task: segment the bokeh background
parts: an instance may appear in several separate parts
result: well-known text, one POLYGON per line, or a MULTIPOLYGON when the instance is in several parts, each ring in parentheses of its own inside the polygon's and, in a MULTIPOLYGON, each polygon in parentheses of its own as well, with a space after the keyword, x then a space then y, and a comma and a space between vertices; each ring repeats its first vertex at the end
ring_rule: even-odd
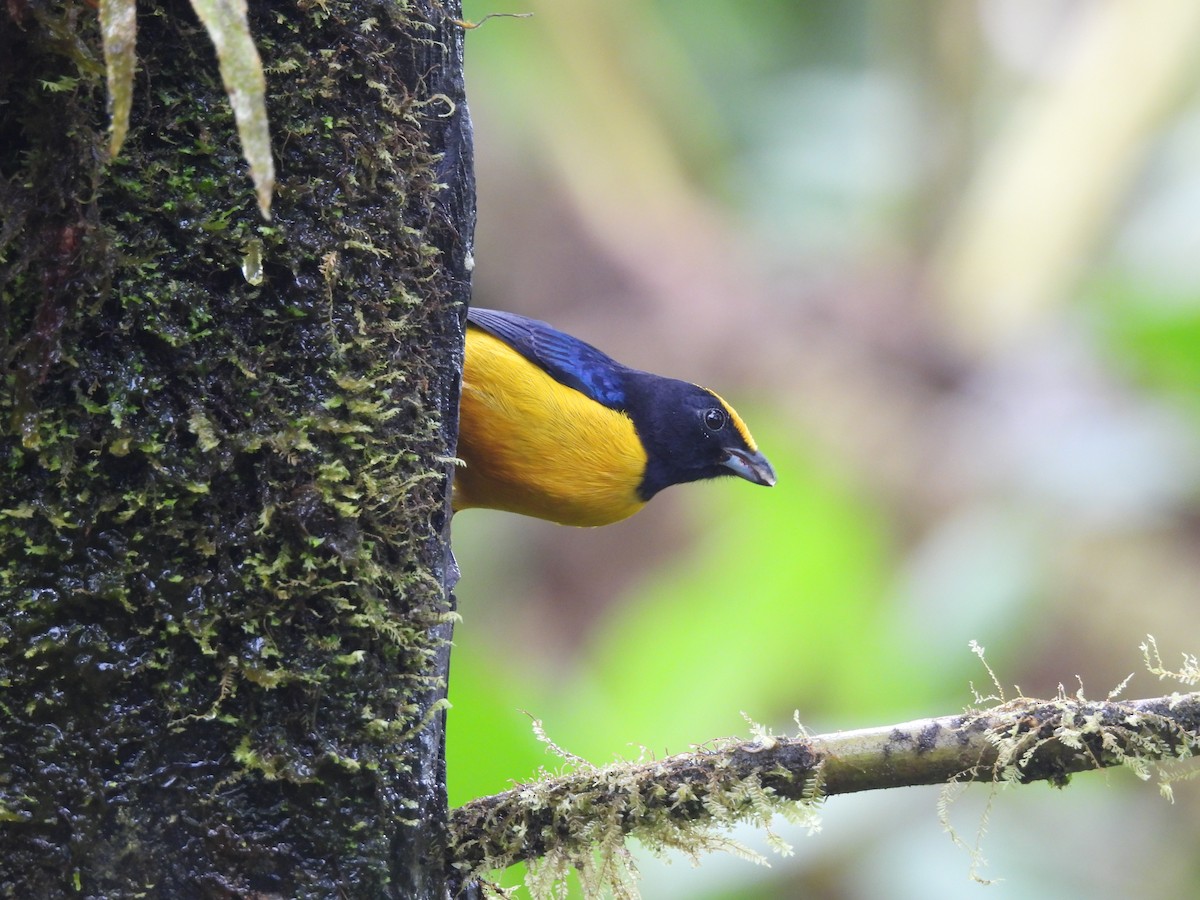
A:
MULTIPOLYGON (((977 640, 1011 695, 1054 696, 1060 684, 1098 699, 1135 671, 1127 696, 1153 696, 1173 689, 1144 672, 1137 646, 1153 633, 1171 664, 1200 645, 1200 4, 1189 0, 524 0, 514 7, 467 0, 466 16, 530 10, 532 19, 494 19, 467 34, 468 86, 476 130, 480 203, 474 302, 543 318, 633 365, 712 386, 739 409, 780 475, 774 490, 731 481, 670 489, 627 523, 584 531, 473 509, 454 520, 462 622, 456 629, 448 746, 452 803, 503 789, 557 762, 532 735, 527 710, 561 746, 596 761, 684 751, 711 738, 749 733, 741 714, 790 732, 793 712, 814 732, 960 712, 989 681, 967 642, 977 640)), ((972 883, 970 856, 941 830, 933 787, 829 800, 819 835, 781 828, 797 852, 761 868, 734 857, 640 862, 646 898, 1082 898, 1200 894, 1200 786, 1180 784, 1173 806, 1126 771, 1078 776, 1068 789, 967 790, 950 813, 965 842, 973 843, 991 799, 982 849, 991 888, 972 883)))

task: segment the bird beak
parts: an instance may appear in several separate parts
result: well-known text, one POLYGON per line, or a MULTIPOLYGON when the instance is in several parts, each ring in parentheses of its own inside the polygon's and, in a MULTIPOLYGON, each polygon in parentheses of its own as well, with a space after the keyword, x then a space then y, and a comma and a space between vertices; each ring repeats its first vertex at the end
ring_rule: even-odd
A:
POLYGON ((721 463, 733 473, 746 480, 759 485, 768 486, 774 486, 776 482, 776 475, 770 463, 759 451, 729 450, 727 458, 721 463))

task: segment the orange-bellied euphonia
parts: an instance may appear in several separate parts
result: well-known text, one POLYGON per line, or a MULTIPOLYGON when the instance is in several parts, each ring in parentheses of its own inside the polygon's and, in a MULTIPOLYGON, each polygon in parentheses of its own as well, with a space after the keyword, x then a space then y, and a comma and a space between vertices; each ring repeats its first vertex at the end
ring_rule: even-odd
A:
POLYGON ((637 512, 654 494, 671 485, 732 474, 767 487, 775 483, 775 473, 736 412, 716 394, 700 386, 623 366, 592 346, 536 320, 511 313, 475 308, 469 311, 461 398, 458 456, 465 464, 455 471, 452 503, 455 511, 476 506, 499 509, 570 525, 593 526, 615 522, 637 512))

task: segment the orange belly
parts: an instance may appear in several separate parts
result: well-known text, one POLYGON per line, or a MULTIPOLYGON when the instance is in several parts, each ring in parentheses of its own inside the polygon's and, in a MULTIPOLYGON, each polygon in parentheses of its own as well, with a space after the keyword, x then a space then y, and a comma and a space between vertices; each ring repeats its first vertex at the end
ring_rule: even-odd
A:
POLYGON ((601 406, 577 391, 559 383, 498 338, 469 325, 464 366, 457 456, 464 462, 455 472, 452 503, 455 510, 477 507, 499 509, 570 525, 593 526, 608 524, 630 516, 645 504, 636 493, 646 466, 646 456, 631 420, 624 413, 601 406))

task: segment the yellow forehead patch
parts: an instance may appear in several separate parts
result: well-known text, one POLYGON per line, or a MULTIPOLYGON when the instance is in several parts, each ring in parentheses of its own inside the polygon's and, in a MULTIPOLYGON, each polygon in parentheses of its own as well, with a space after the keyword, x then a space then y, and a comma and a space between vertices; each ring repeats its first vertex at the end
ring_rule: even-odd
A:
POLYGON ((747 446, 752 451, 757 451, 757 445, 744 422, 735 410, 719 395, 709 389, 704 388, 714 397, 719 401, 729 415, 735 427, 747 446))

